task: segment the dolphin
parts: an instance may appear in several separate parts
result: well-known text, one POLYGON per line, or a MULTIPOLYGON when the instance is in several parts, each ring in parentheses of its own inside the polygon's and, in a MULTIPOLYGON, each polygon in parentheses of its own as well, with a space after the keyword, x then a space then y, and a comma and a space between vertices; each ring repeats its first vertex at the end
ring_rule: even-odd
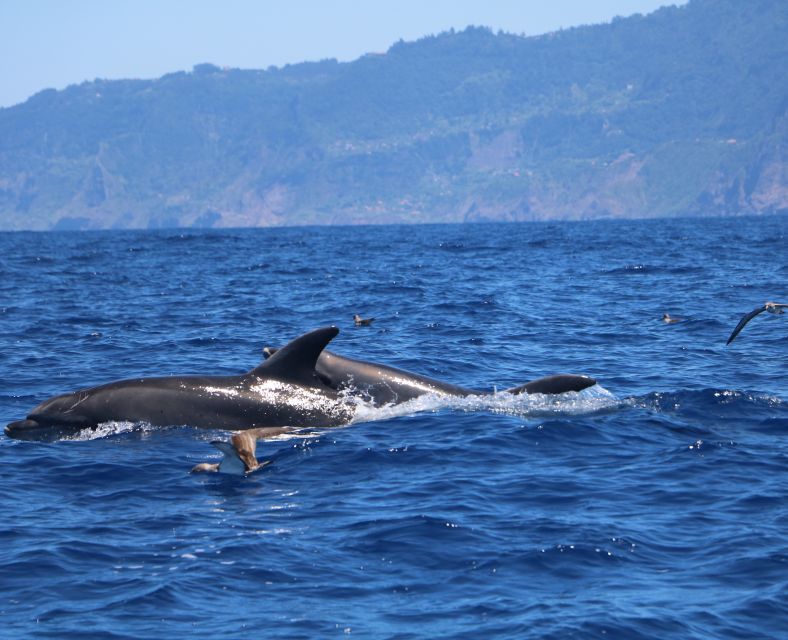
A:
MULTIPOLYGON (((112 421, 142 422, 157 426, 183 425, 226 430, 323 428, 348 424, 355 415, 354 396, 369 399, 377 406, 403 402, 428 393, 465 396, 478 392, 384 365, 350 359, 324 350, 339 331, 335 326, 313 330, 295 339, 280 349, 267 349, 268 358, 249 372, 238 376, 177 376, 122 380, 54 397, 35 407, 25 419, 9 423, 5 429, 6 436, 26 440, 53 440, 112 421)), ((593 378, 574 375, 558 375, 539 379, 511 389, 510 393, 558 393, 581 390, 596 383, 593 378)))
MULTIPOLYGON (((324 383, 337 391, 350 390, 377 406, 401 403, 426 394, 456 396, 484 395, 486 392, 471 389, 444 382, 386 365, 348 358, 324 349, 316 361, 315 371, 324 383)), ((505 391, 515 395, 526 393, 558 394, 570 391, 580 391, 595 384, 596 380, 590 377, 572 374, 558 374, 537 379, 505 391)), ((279 352, 275 347, 265 347, 262 351, 267 358, 279 352)))
POLYGON ((295 339, 270 358, 247 373, 237 376, 176 376, 123 380, 54 397, 35 407, 25 419, 8 424, 4 431, 8 437, 30 440, 52 440, 111 421, 145 422, 155 426, 183 425, 229 430, 241 430, 265 427, 329 427, 348 423, 353 418, 354 408, 333 389, 324 384, 315 372, 316 360, 326 345, 338 332, 337 328, 329 327, 312 331, 295 339))

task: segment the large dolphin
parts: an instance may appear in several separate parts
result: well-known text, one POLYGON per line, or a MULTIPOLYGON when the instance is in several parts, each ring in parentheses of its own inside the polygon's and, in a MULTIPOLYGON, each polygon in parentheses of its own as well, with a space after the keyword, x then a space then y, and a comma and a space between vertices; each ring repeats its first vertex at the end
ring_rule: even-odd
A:
POLYGON ((26 419, 8 424, 5 429, 6 435, 20 439, 53 439, 110 421, 146 422, 156 426, 180 425, 231 430, 240 430, 261 427, 328 427, 350 422, 354 409, 316 375, 315 364, 322 350, 339 331, 335 327, 314 330, 293 340, 276 354, 249 372, 238 376, 177 376, 123 380, 54 397, 35 407, 26 419))
MULTIPOLYGON (((4 430, 8 437, 29 440, 54 440, 103 423, 115 421, 144 422, 156 426, 178 425, 229 430, 267 429, 282 427, 293 429, 337 426, 349 423, 353 418, 356 406, 349 395, 356 391, 377 405, 402 402, 427 393, 446 395, 468 395, 476 392, 383 365, 353 360, 323 350, 339 331, 335 326, 313 330, 297 338, 279 350, 268 350, 272 355, 248 373, 237 376, 177 376, 124 380, 57 396, 36 406, 25 419, 9 423, 4 430)), ((584 376, 560 375, 540 379, 509 390, 513 393, 556 393, 581 390, 594 384, 596 380, 584 376)))

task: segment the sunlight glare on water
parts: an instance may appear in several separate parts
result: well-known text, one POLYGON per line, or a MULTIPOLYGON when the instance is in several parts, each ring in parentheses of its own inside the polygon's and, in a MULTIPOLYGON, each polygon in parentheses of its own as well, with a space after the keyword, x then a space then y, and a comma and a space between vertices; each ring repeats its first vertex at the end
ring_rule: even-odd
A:
POLYGON ((33 234, 0 234, 0 413, 5 422, 22 419, 39 403, 54 395, 120 379, 187 374, 240 375, 261 363, 263 346, 279 346, 318 326, 340 327, 329 349, 341 355, 386 364, 472 389, 505 389, 557 372, 596 377, 599 385, 562 396, 487 394, 457 397, 430 395, 381 408, 351 394, 353 422, 344 428, 304 430, 257 443, 257 457, 273 463, 245 477, 188 473, 196 463, 221 459, 211 441, 230 437, 225 431, 116 422, 78 433, 66 442, 42 443, 0 438, 0 513, 6 525, 0 532, 0 636, 61 638, 240 637, 252 634, 273 638, 716 638, 749 637, 782 640, 788 627, 788 502, 788 379, 785 374, 788 317, 760 313, 728 347, 724 343, 741 316, 767 300, 785 300, 788 272, 785 216, 759 218, 427 226, 33 234), (355 314, 376 318, 371 326, 355 327, 355 314), (661 321, 665 312, 686 319, 673 325, 661 321))

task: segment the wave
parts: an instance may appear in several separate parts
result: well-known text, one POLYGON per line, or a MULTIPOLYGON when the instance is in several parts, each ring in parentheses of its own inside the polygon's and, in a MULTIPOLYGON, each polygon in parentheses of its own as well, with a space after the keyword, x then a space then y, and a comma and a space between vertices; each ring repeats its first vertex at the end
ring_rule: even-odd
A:
POLYGON ((588 414, 616 407, 621 403, 613 394, 599 385, 594 386, 579 392, 569 392, 557 395, 539 394, 524 394, 514 395, 506 391, 460 397, 435 394, 427 394, 400 404, 377 407, 362 402, 357 408, 353 423, 376 421, 417 414, 451 411, 470 413, 484 412, 524 417, 540 417, 562 415, 566 416, 588 414))
POLYGON ((661 413, 674 413, 697 412, 705 416, 728 417, 744 410, 751 419, 753 411, 771 413, 776 409, 788 409, 788 402, 777 396, 764 393, 726 389, 709 388, 697 390, 682 390, 670 392, 652 392, 644 395, 626 399, 624 404, 661 413))
MULTIPOLYGON (((741 419, 758 420, 768 427, 777 428, 788 421, 788 401, 770 394, 726 389, 708 389, 651 392, 643 395, 620 398, 598 384, 585 390, 554 395, 544 394, 524 394, 514 395, 506 391, 460 397, 438 394, 426 394, 406 402, 376 406, 352 389, 344 391, 344 401, 354 406, 354 416, 350 423, 333 428, 363 423, 390 420, 402 417, 444 412, 497 414, 529 419, 561 418, 605 414, 627 409, 643 410, 669 416, 692 420, 699 424, 741 419)), ((142 436, 163 429, 145 422, 110 421, 61 438, 66 441, 87 441, 128 434, 142 436)), ((309 428, 271 438, 283 441, 314 437, 316 433, 309 428)), ((219 430, 205 430, 206 438, 212 439, 219 430)), ((187 427, 189 425, 173 425, 171 429, 187 427)))
POLYGON ((79 442, 93 440, 130 433, 144 434, 151 431, 162 429, 145 422, 119 421, 110 421, 101 424, 93 428, 86 428, 72 434, 59 438, 63 441, 75 441, 79 442))
POLYGON ((695 266, 669 266, 637 263, 633 263, 618 267, 607 269, 600 272, 603 275, 613 276, 620 275, 634 275, 657 274, 663 273, 666 274, 681 274, 702 273, 703 268, 695 266))

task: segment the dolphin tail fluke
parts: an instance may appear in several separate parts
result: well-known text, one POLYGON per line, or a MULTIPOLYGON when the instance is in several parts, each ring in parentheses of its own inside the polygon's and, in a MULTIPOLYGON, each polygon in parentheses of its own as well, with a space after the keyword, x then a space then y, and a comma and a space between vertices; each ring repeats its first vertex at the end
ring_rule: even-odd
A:
POLYGON ((577 392, 596 384, 596 379, 586 376, 570 374, 558 374, 537 379, 507 390, 510 393, 515 395, 525 393, 531 394, 535 393, 550 394, 558 394, 570 391, 577 392))

